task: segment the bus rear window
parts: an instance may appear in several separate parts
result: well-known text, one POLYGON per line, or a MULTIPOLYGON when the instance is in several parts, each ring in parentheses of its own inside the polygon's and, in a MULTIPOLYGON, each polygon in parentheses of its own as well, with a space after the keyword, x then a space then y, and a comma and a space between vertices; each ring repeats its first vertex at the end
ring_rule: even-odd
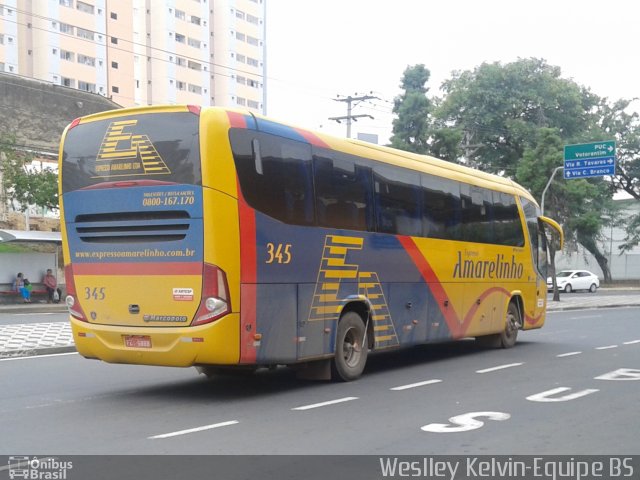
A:
POLYGON ((201 184, 198 117, 188 112, 178 112, 122 116, 80 124, 68 131, 63 148, 62 169, 62 185, 63 193, 108 182, 151 181, 197 185, 201 184))

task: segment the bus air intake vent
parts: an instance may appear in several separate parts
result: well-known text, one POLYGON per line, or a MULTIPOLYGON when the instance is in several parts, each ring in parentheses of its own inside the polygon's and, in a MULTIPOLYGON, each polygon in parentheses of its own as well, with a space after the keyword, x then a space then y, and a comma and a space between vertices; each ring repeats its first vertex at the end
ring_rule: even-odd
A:
POLYGON ((79 238, 84 242, 91 243, 131 243, 181 241, 187 236, 190 224, 190 217, 187 211, 167 211, 124 212, 97 214, 88 214, 78 215, 75 220, 75 228, 79 238))

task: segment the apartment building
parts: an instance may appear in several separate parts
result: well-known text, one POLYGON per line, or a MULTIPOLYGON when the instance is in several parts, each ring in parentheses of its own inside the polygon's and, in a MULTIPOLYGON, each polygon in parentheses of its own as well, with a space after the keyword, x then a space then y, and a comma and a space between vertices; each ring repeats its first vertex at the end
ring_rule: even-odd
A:
POLYGON ((11 73, 105 96, 123 106, 182 103, 247 108, 263 114, 266 106, 265 19, 266 0, 0 0, 0 72, 11 73))

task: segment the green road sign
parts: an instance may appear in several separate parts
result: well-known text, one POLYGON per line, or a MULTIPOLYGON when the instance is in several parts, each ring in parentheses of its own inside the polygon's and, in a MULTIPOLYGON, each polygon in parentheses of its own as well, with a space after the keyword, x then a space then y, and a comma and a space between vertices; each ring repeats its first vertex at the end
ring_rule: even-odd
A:
POLYGON ((615 157, 616 149, 615 141, 603 141, 601 142, 596 142, 584 144, 568 145, 564 146, 564 161, 577 160, 585 160, 599 158, 615 157))

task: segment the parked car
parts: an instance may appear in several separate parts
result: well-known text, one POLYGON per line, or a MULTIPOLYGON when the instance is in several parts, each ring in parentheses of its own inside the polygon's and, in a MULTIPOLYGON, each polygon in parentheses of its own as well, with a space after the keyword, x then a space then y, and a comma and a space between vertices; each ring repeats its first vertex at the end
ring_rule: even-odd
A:
MULTIPOLYGON (((556 274, 558 289, 567 293, 578 290, 586 290, 594 294, 600 285, 599 279, 596 275, 589 271, 583 270, 563 270, 556 274)), ((551 277, 547 277, 547 284, 548 290, 552 290, 553 286, 551 277)))

